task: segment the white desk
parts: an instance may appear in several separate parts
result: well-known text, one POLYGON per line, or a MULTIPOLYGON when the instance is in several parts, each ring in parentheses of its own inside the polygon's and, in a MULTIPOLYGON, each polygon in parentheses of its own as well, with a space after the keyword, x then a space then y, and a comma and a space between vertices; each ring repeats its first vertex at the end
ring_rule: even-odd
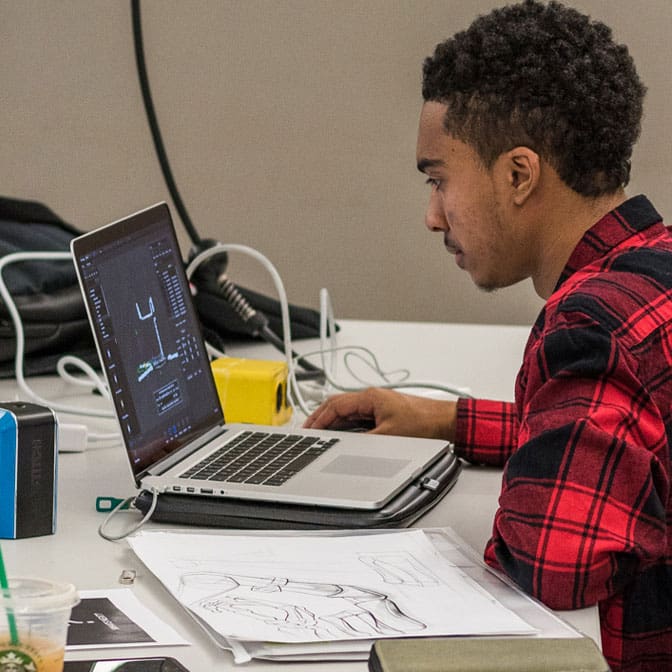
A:
MULTIPOLYGON (((232 669, 234 665, 228 652, 218 649, 154 578, 147 572, 124 542, 110 543, 97 536, 97 528, 103 516, 95 511, 96 496, 126 497, 133 494, 134 486, 120 445, 103 448, 92 448, 82 454, 61 454, 59 461, 59 500, 58 527, 55 535, 30 539, 1 541, 9 573, 38 575, 73 582, 81 589, 119 588, 118 578, 123 569, 136 569, 137 577, 133 589, 139 598, 193 644, 189 647, 173 647, 160 651, 151 647, 125 650, 125 655, 172 655, 195 672, 232 669)), ((384 369, 409 368, 414 380, 437 380, 471 389, 475 395, 504 399, 512 399, 514 382, 528 332, 525 327, 341 321, 340 345, 363 345, 373 349, 384 369)), ((417 524, 427 527, 450 526, 467 542, 480 551, 488 538, 500 488, 501 471, 466 466, 455 487, 436 508, 424 516, 417 524)), ((599 624, 596 608, 560 614, 583 632, 599 641, 599 624)), ((50 398, 76 400, 81 393, 54 379, 33 379, 35 390, 50 398)), ((229 348, 229 354, 274 359, 282 356, 267 345, 241 345, 229 348)), ((354 672, 366 670, 366 663, 328 663, 329 670, 354 672)), ((15 386, 12 381, 0 381, 0 399, 15 399, 15 386)), ((282 670, 324 669, 327 664, 283 664, 282 670)), ((246 666, 255 670, 278 670, 280 664, 256 661, 246 666)), ((303 353, 314 349, 315 341, 297 341, 294 348, 303 353)), ((96 656, 79 652, 67 655, 71 659, 86 659, 96 656)), ((116 653, 109 650, 99 657, 110 658, 116 653)), ((95 421, 98 428, 104 427, 107 421, 95 421)), ((86 404, 97 403, 87 394, 86 404)))

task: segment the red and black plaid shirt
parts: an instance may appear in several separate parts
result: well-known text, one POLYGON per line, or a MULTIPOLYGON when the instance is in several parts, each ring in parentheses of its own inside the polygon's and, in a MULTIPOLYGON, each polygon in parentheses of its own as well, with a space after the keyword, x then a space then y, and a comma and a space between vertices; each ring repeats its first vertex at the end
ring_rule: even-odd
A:
POLYGON ((627 201, 588 230, 571 256, 557 286, 533 327, 516 383, 515 404, 485 400, 459 400, 456 452, 470 462, 505 466, 501 496, 485 561, 505 571, 526 591, 554 609, 573 609, 599 604, 603 652, 615 672, 661 672, 672 668, 672 505, 670 500, 672 428, 672 236, 649 201, 641 195, 627 201))

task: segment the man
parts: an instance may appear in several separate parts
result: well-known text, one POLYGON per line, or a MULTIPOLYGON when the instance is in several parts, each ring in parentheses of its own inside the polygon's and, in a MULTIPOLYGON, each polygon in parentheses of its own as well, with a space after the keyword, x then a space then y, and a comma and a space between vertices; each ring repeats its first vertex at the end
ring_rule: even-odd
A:
POLYGON ((306 420, 307 427, 335 427, 363 419, 376 425, 372 432, 444 438, 454 442, 455 453, 471 462, 505 466, 501 495, 485 559, 553 609, 572 609, 599 604, 603 650, 613 670, 633 672, 672 670, 672 583, 670 477, 670 441, 672 437, 672 237, 646 197, 626 198, 632 148, 639 134, 644 90, 626 48, 613 42, 609 28, 559 4, 532 0, 491 12, 439 46, 424 65, 423 96, 416 161, 432 189, 425 224, 443 235, 445 246, 479 287, 489 291, 530 277, 546 303, 533 328, 516 384, 515 403, 462 399, 457 402, 430 400, 378 389, 332 397, 306 420))

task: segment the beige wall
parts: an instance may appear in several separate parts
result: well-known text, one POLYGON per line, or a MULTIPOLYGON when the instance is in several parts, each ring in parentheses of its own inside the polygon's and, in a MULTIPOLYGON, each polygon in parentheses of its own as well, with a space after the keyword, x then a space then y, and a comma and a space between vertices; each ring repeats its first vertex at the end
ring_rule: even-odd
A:
MULTIPOLYGON (((436 44, 496 4, 491 0, 144 0, 142 7, 148 66, 155 102, 174 173, 191 216, 202 235, 257 247, 274 262, 284 279, 291 302, 317 307, 319 287, 329 288, 339 317, 505 323, 531 323, 541 304, 529 282, 489 295, 477 290, 443 250, 441 238, 424 230, 423 213, 428 191, 414 165, 415 138, 420 101, 420 65, 436 44)), ((121 0, 0 0, 0 84, 1 194, 44 201, 73 224, 87 230, 168 197, 153 150, 141 102, 134 63, 129 3, 121 0)), ((672 3, 668 0, 575 0, 574 5, 609 23, 631 49, 649 91, 643 135, 635 156, 630 193, 646 192, 672 221, 672 168, 670 134, 672 3)), ((246 258, 234 257, 229 270, 240 283, 266 292, 271 289, 264 273, 246 258)))

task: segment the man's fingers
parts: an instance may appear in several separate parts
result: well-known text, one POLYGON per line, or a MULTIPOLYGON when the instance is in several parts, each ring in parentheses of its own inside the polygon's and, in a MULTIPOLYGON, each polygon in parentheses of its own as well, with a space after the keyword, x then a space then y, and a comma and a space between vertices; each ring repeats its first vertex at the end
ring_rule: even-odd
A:
POLYGON ((304 427, 317 429, 329 427, 333 424, 338 417, 330 407, 329 408, 328 403, 323 404, 307 418, 304 423, 304 427))
POLYGON ((363 395, 355 393, 335 396, 325 402, 305 420, 304 427, 317 429, 326 428, 348 428, 354 424, 360 424, 364 421, 372 423, 374 414, 370 404, 363 399, 363 395))

